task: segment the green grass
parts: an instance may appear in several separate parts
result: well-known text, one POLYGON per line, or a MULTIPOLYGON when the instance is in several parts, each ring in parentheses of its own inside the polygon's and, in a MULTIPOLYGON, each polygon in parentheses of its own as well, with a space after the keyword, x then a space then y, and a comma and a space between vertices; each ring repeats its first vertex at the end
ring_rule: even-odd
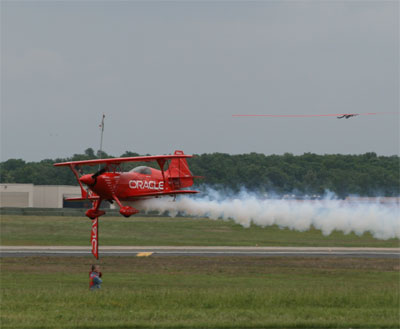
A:
MULTIPOLYGON (((340 232, 333 232, 330 236, 325 236, 318 230, 314 229, 304 232, 293 231, 275 226, 262 228, 254 225, 249 228, 245 228, 231 221, 187 218, 149 217, 133 217, 128 219, 121 217, 106 217, 100 219, 100 245, 129 245, 148 246, 152 245, 179 246, 191 245, 196 246, 329 246, 362 247, 399 247, 399 239, 381 240, 374 239, 369 233, 359 236, 352 234, 346 235, 340 232)), ((51 217, 2 215, 0 225, 0 241, 2 245, 77 245, 87 246, 90 233, 91 221, 85 217, 51 217)))
POLYGON ((126 257, 104 257, 101 261, 104 283, 101 291, 88 292, 88 273, 91 257, 37 257, 33 258, 1 258, 1 328, 260 328, 399 328, 399 262, 393 259, 279 258, 253 257, 153 257, 148 258, 126 257))

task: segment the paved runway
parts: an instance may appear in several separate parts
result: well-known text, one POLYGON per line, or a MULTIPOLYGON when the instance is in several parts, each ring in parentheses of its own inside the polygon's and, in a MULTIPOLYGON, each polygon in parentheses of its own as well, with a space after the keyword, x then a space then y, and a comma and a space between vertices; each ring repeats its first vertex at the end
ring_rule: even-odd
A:
MULTIPOLYGON (((270 257, 274 256, 287 257, 362 257, 385 258, 400 258, 400 248, 363 248, 325 247, 216 247, 182 246, 177 247, 163 246, 151 246, 147 247, 139 246, 104 246, 99 248, 99 255, 102 256, 265 256, 270 257)), ((91 256, 91 252, 89 247, 72 246, 0 246, 0 257, 16 257, 49 256, 63 257, 76 256, 91 256)))

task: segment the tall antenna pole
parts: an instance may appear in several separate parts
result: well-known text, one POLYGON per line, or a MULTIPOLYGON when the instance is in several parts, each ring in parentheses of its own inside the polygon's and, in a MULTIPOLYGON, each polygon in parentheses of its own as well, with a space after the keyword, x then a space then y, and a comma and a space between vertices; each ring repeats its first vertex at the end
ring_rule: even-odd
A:
POLYGON ((99 156, 101 159, 102 155, 102 149, 103 139, 104 127, 104 123, 105 115, 103 112, 101 124, 99 126, 101 129, 101 134, 100 145, 99 156))

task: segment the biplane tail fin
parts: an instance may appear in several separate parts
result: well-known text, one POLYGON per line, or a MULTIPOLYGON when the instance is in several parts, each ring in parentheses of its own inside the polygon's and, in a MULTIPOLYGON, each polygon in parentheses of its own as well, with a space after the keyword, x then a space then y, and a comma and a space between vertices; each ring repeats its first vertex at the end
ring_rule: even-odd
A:
MULTIPOLYGON (((186 158, 175 158, 172 159, 166 172, 168 179, 173 187, 177 189, 178 188, 183 188, 188 187, 193 185, 193 176, 189 169, 189 167, 186 158)), ((184 151, 176 150, 173 155, 184 155, 184 151)))

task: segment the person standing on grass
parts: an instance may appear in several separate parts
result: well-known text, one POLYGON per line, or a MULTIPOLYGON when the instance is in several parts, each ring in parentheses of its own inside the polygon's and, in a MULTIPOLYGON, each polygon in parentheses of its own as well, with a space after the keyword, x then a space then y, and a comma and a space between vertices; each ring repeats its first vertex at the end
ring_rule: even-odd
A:
POLYGON ((101 288, 102 279, 101 278, 102 274, 100 271, 100 266, 98 265, 92 265, 91 270, 91 271, 89 274, 89 284, 90 290, 96 290, 101 288))

